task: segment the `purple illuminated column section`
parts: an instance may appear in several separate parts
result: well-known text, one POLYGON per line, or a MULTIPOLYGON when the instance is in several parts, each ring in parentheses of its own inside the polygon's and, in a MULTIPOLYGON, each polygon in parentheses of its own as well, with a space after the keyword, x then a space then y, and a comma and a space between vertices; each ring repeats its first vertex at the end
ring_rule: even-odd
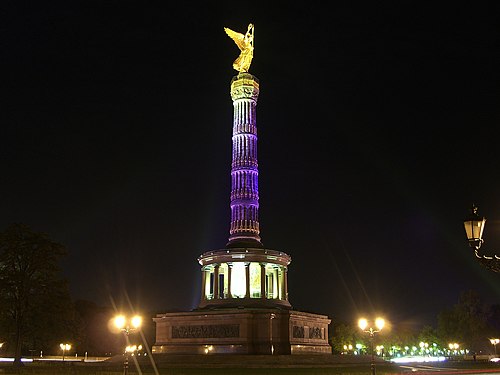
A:
POLYGON ((234 110, 232 144, 231 195, 230 203, 231 211, 230 238, 227 247, 261 247, 258 212, 259 208, 258 183, 257 138, 256 115, 256 108, 259 91, 259 83, 257 78, 247 73, 240 73, 231 81, 231 94, 234 110))

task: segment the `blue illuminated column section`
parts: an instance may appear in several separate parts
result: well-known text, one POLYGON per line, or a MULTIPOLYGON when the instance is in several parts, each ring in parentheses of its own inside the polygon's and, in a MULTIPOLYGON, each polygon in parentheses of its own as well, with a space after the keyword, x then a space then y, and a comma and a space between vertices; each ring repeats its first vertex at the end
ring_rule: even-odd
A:
POLYGON ((234 109, 233 124, 232 149, 231 184, 231 193, 230 202, 231 212, 230 235, 227 247, 262 247, 260 236, 259 223, 258 169, 257 148, 256 107, 259 93, 259 81, 249 73, 241 73, 231 81, 231 94, 234 109))

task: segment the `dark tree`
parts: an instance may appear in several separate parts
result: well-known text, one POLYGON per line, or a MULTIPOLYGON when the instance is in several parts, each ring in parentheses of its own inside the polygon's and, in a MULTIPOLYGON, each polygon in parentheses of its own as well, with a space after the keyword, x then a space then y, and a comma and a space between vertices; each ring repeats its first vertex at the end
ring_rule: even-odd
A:
POLYGON ((435 343, 443 347, 447 347, 447 343, 443 342, 439 336, 436 329, 434 327, 427 325, 423 326, 423 327, 418 335, 417 341, 420 342, 425 342, 431 344, 435 343))
POLYGON ((60 335, 72 335, 71 319, 72 311, 67 285, 60 273, 59 262, 66 252, 63 246, 49 239, 47 234, 34 232, 27 226, 23 224, 12 224, 4 231, 0 233, 0 306, 2 306, 2 327, 7 327, 12 344, 10 348, 14 355, 14 365, 21 365, 21 357, 23 349, 23 344, 30 342, 40 346, 53 345, 56 341, 71 338, 60 335))
POLYGON ((491 314, 488 323, 490 330, 491 337, 499 337, 500 335, 500 305, 495 304, 491 306, 491 314))
POLYGON ((404 347, 407 346, 418 345, 418 339, 419 331, 421 328, 410 322, 404 322, 396 325, 392 325, 382 331, 383 335, 381 335, 382 342, 385 348, 389 348, 396 347, 394 351, 394 355, 400 354, 405 351, 404 347))
POLYGON ((474 351, 480 351, 486 341, 487 335, 488 320, 491 313, 490 307, 482 303, 477 292, 470 290, 464 292, 460 295, 459 302, 450 309, 441 312, 438 316, 438 332, 443 342, 459 342, 470 348, 474 351))
POLYGON ((348 324, 344 323, 338 323, 333 325, 332 329, 330 329, 331 339, 332 348, 334 353, 340 353, 344 351, 344 345, 352 345, 354 348, 359 336, 360 336, 358 328, 348 324))

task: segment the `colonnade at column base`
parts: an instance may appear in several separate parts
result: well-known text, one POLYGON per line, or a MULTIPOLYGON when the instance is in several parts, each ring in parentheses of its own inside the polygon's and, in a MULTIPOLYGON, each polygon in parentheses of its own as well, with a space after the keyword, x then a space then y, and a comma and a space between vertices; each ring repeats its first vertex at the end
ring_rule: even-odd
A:
POLYGON ((198 257, 198 261, 201 266, 201 295, 199 308, 212 307, 272 307, 291 308, 288 298, 287 268, 291 261, 291 257, 286 253, 270 249, 251 247, 236 247, 215 250, 206 252, 198 257))
POLYGON ((238 309, 200 310, 159 314, 153 319, 156 324, 156 342, 153 348, 153 354, 267 354, 331 354, 331 348, 328 342, 328 327, 330 320, 327 316, 298 311, 273 308, 244 308, 238 309))

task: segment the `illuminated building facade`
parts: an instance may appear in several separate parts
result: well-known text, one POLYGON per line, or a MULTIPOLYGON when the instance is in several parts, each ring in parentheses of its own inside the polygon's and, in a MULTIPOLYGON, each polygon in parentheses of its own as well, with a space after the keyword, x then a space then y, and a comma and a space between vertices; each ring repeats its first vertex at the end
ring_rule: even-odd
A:
POLYGON ((292 310, 288 297, 288 286, 287 275, 291 257, 286 253, 265 248, 260 239, 256 108, 259 91, 259 80, 247 72, 241 72, 231 80, 231 96, 234 108, 233 125, 230 205, 231 213, 229 240, 225 248, 206 252, 199 256, 198 261, 201 266, 201 294, 198 309, 188 312, 158 314, 154 319, 156 326, 156 342, 153 348, 153 353, 190 354, 226 353, 251 354, 277 354, 332 353, 328 341, 328 326, 331 320, 326 316, 292 310))

